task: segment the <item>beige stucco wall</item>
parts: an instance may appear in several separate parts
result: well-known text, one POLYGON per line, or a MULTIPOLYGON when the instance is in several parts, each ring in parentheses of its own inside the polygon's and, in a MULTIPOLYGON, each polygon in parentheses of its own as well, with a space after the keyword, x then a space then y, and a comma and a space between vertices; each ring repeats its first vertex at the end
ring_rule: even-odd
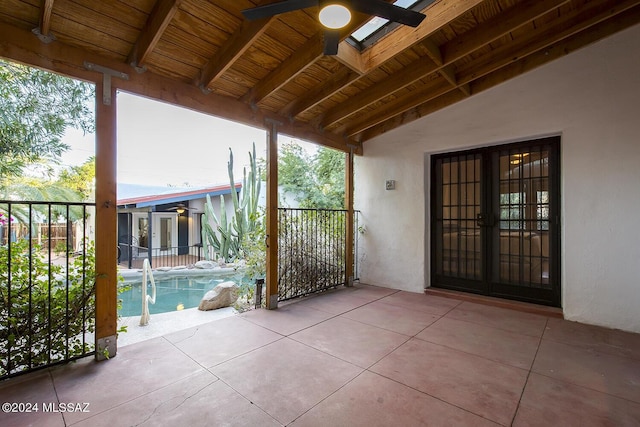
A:
POLYGON ((428 186, 429 154, 503 143, 549 135, 561 135, 562 259, 562 304, 566 319, 640 332, 640 53, 640 26, 635 26, 547 65, 365 143, 364 156, 356 159, 356 208, 361 210, 366 231, 361 237, 361 282, 418 292, 429 285, 428 186), (386 179, 396 179, 396 191, 385 191, 386 179))

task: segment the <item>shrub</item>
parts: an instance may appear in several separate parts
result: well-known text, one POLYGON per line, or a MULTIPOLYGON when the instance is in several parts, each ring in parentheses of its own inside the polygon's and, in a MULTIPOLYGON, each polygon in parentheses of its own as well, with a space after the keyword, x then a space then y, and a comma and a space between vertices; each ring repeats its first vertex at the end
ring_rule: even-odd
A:
POLYGON ((27 239, 11 243, 11 254, 7 245, 0 248, 0 377, 80 356, 92 351, 94 346, 95 308, 95 252, 92 244, 86 244, 86 256, 73 259, 67 272, 63 267, 49 264, 37 245, 30 247, 27 239))

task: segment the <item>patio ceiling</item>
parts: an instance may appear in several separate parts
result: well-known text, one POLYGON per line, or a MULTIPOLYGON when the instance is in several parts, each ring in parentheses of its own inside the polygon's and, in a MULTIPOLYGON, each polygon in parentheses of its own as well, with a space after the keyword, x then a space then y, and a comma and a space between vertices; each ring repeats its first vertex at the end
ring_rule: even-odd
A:
MULTIPOLYGON (((317 7, 256 21, 244 20, 240 10, 274 1, 222 0, 3 0, 0 4, 0 56, 96 82, 101 77, 84 66, 87 62, 128 74, 128 80, 113 78, 113 84, 122 90, 162 100, 246 124, 262 127, 276 121, 280 132, 344 150, 354 145, 359 153, 363 142, 466 98, 623 29, 640 22, 640 0, 437 0, 423 11, 427 17, 418 28, 400 26, 362 52, 343 41, 336 56, 323 56, 323 31, 317 20, 317 7)), ((370 17, 358 14, 342 35, 343 39, 370 17)))

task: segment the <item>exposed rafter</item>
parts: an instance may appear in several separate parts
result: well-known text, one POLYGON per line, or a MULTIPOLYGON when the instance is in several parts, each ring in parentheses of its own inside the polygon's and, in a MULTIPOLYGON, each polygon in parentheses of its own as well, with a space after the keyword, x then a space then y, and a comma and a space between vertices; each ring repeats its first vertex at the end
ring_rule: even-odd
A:
POLYGON ((49 43, 55 40, 54 35, 50 33, 51 25, 51 20, 53 9, 54 4, 54 0, 41 0, 39 19, 38 26, 31 31, 37 35, 40 40, 45 43, 49 43))
POLYGON ((140 34, 129 55, 127 60, 130 65, 137 68, 143 68, 148 57, 160 39, 163 33, 177 12, 179 7, 183 0, 158 0, 145 26, 140 34))
POLYGON ((195 85, 204 90, 210 85, 214 84, 216 80, 220 78, 255 41, 258 38, 262 35, 267 28, 269 24, 274 18, 273 17, 264 19, 252 21, 244 21, 241 27, 207 63, 201 71, 200 76, 195 85))

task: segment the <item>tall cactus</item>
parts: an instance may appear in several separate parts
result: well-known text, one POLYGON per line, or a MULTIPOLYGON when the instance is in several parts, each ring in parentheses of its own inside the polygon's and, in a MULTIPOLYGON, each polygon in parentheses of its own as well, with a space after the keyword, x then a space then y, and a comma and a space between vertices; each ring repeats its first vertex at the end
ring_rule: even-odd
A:
POLYGON ((233 153, 230 147, 228 170, 231 189, 231 197, 234 207, 232 217, 228 221, 224 201, 224 196, 220 195, 220 220, 215 214, 210 197, 207 195, 205 210, 202 223, 202 239, 204 247, 204 255, 206 259, 212 259, 214 254, 209 252, 209 245, 218 257, 223 258, 226 262, 244 258, 245 254, 242 245, 244 235, 251 232, 255 229, 258 209, 258 202, 260 191, 260 170, 257 166, 255 144, 253 143, 253 152, 249 152, 250 168, 248 176, 246 168, 243 169, 242 189, 240 199, 235 189, 235 184, 233 170, 233 153), (215 224, 215 229, 210 225, 215 224))

